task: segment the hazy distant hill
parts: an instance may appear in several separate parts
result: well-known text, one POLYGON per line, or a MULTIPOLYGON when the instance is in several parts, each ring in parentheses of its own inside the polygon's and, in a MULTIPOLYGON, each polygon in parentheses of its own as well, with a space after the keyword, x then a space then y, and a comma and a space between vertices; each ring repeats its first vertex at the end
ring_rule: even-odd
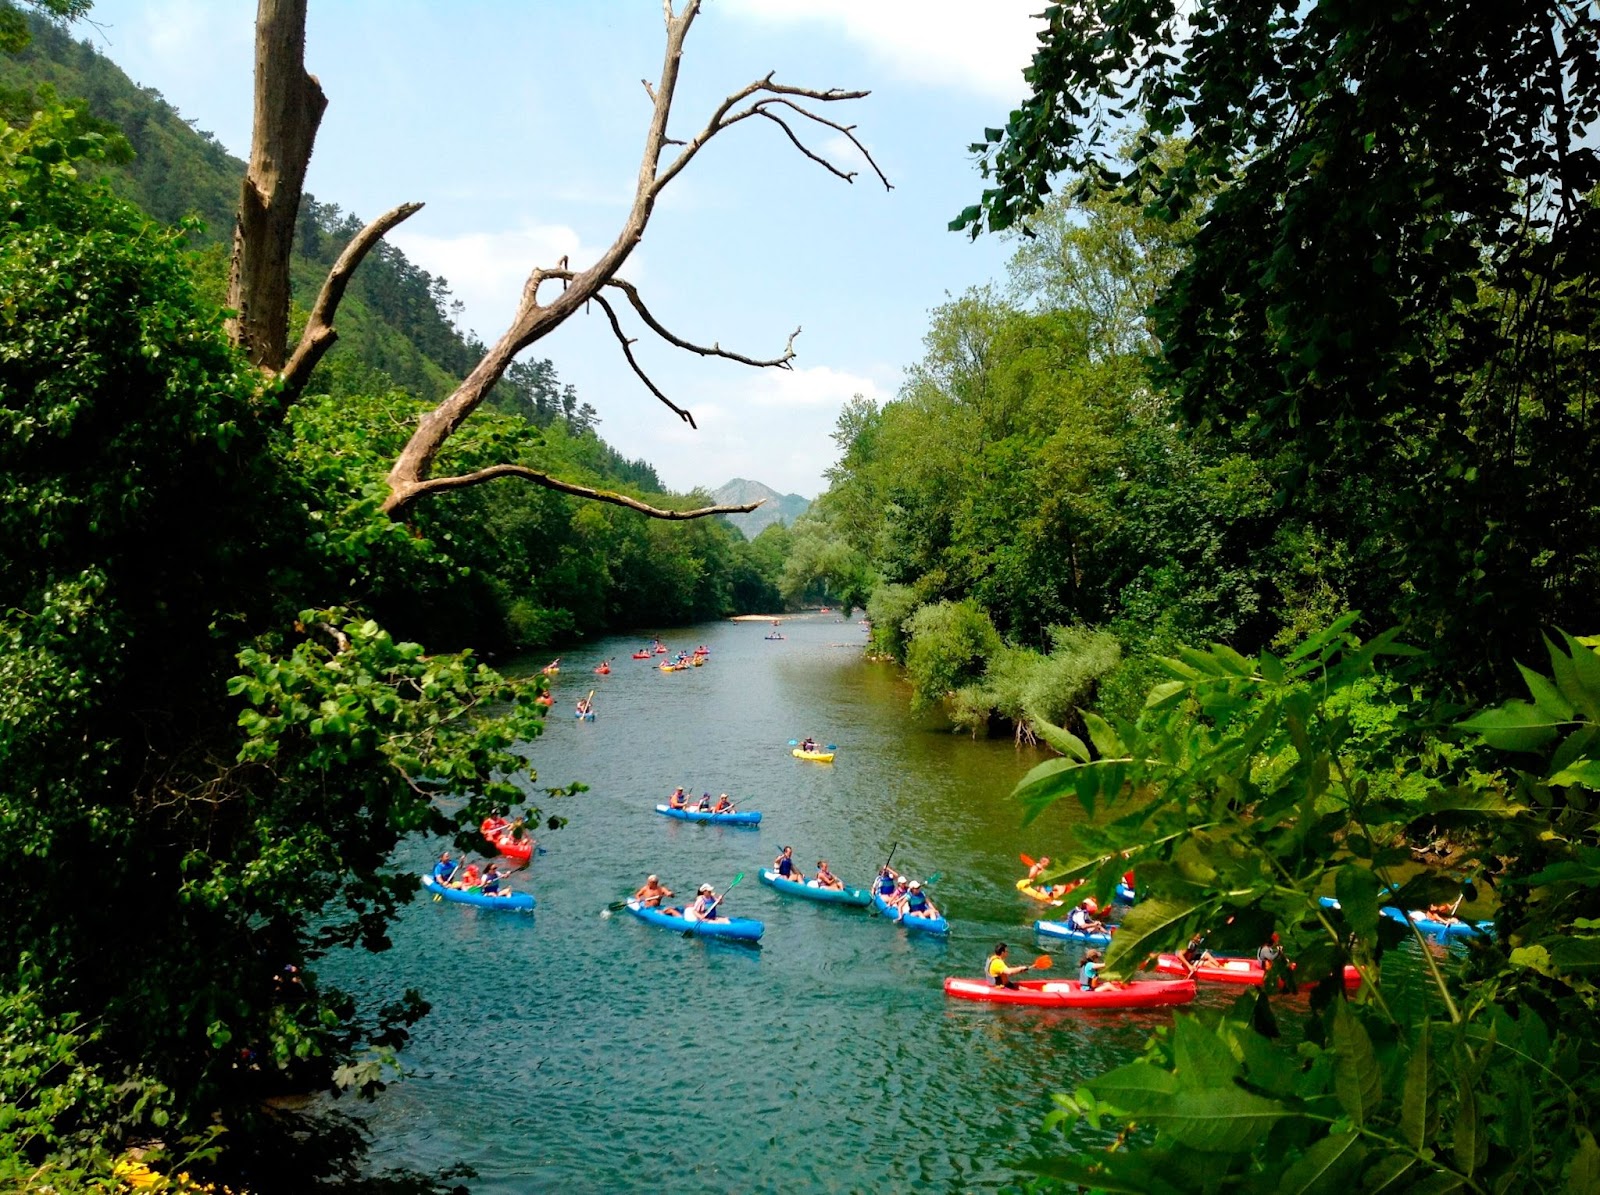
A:
POLYGON ((760 499, 767 500, 763 506, 751 513, 728 516, 730 522, 739 528, 747 539, 752 539, 773 522, 791 524, 809 509, 810 500, 796 494, 783 495, 760 482, 734 478, 714 491, 715 502, 726 504, 741 504, 760 499))

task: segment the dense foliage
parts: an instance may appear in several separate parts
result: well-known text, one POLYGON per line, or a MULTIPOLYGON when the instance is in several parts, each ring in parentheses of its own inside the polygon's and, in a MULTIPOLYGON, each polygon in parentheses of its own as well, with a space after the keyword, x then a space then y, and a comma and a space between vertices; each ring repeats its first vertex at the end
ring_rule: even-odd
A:
POLYGON ((1351 615, 1284 655, 1187 650, 1163 663, 1171 678, 1153 689, 1137 723, 1086 716, 1091 745, 1056 727, 1046 731, 1066 756, 1036 768, 1017 790, 1031 817, 1062 796, 1077 800, 1093 822, 1075 832, 1076 855, 1060 861, 1062 875, 1091 874, 1103 898, 1131 861, 1141 897, 1114 938, 1107 965, 1120 974, 1137 970, 1151 951, 1177 949, 1193 931, 1216 930, 1206 945, 1217 953, 1246 953, 1276 930, 1296 967, 1290 985, 1315 984, 1303 1042, 1280 1040, 1277 1020, 1298 1006, 1260 993, 1224 1015, 1183 1015, 1136 1060, 1057 1098, 1056 1124, 1109 1119, 1149 1129, 1134 1149, 1061 1158, 1044 1172, 1110 1191, 1594 1190, 1600 1171, 1589 1111, 1600 1094, 1600 1006, 1591 978, 1600 961, 1600 857, 1595 795, 1600 789, 1600 653, 1592 640, 1549 644, 1550 673, 1523 669, 1532 701, 1513 701, 1460 724, 1453 749, 1414 685, 1385 683, 1380 661, 1415 654, 1387 633, 1363 644, 1350 634, 1351 615), (1476 943, 1464 971, 1410 927, 1380 915, 1380 906, 1414 909, 1463 897, 1462 874, 1480 876, 1496 893, 1495 940, 1476 943), (1451 874, 1415 870, 1413 842, 1444 825, 1462 848, 1451 874), (1355 1001, 1343 1000, 1339 972, 1350 961, 1365 980, 1355 1001), (1387 971, 1384 960, 1407 940, 1423 961, 1387 971), (1404 799, 1400 778, 1425 778, 1424 800, 1404 799))
MULTIPOLYGON (((525 745, 540 734, 539 683, 498 676, 465 645, 516 647, 627 622, 659 623, 726 613, 741 590, 765 605, 782 569, 772 550, 712 521, 666 526, 511 483, 430 501, 409 527, 379 513, 384 455, 420 400, 389 373, 447 384, 460 346, 442 310, 447 292, 393 254, 376 260, 367 313, 385 333, 367 346, 353 335, 325 365, 312 395, 292 407, 228 343, 217 304, 217 259, 198 224, 163 225, 127 199, 131 146, 104 119, 40 86, 0 127, 0 775, 0 857, 16 894, 0 917, 0 942, 12 964, 0 981, 6 1035, 0 1087, 0 1184, 69 1191, 106 1174, 119 1151, 152 1144, 259 1192, 363 1182, 359 1130, 318 1105, 301 1112, 273 1097, 323 1090, 376 1093, 426 1002, 419 993, 373 1010, 319 981, 316 960, 336 947, 387 948, 387 927, 418 881, 386 866, 397 842, 417 832, 477 843, 472 829, 490 807, 535 808, 568 788, 536 788, 525 745), (404 341, 412 355, 385 361, 382 345, 404 341)), ((497 406, 452 453, 490 451, 613 486, 660 489, 647 464, 623 461, 595 435, 595 415, 543 362, 521 367, 497 406)), ((325 256, 342 217, 311 206, 306 268, 325 256)))
POLYGON ((1523 652, 1537 648, 1534 627, 1588 620, 1600 579, 1589 545, 1600 533, 1593 384, 1597 310, 1593 273, 1600 219, 1594 200, 1600 169, 1594 134, 1600 107, 1600 10, 1591 2, 1312 4, 1272 8, 1154 0, 1114 3, 1052 4, 1029 77, 1035 94, 978 148, 993 186, 957 222, 1000 229, 1028 220, 1064 170, 1077 176, 1076 192, 1129 204, 1160 220, 1197 222, 1185 258, 1154 308, 1158 382, 1173 392, 1188 423, 1212 428, 1266 464, 1283 507, 1333 544, 1346 562, 1335 582, 1346 603, 1403 628, 1461 683, 1509 679, 1508 624, 1523 652), (1145 127, 1124 159, 1107 152, 1130 120, 1145 127), (1182 133, 1177 150, 1160 138, 1182 133))

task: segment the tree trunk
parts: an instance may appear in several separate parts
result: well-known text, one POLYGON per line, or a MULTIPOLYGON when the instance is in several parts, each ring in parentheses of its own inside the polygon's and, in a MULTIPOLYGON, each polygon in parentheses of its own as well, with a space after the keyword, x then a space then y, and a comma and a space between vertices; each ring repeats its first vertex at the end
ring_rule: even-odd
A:
POLYGON ((228 320, 228 333, 257 367, 277 373, 285 364, 290 294, 289 267, 294 229, 314 140, 327 101, 315 77, 304 71, 306 0, 258 0, 252 150, 236 221, 227 303, 238 315, 228 320))

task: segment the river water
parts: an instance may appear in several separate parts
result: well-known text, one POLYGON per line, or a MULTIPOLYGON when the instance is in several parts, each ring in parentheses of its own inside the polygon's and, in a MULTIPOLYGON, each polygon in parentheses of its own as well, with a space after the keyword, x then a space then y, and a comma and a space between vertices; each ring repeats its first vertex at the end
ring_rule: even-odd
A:
MULTIPOLYGON (((671 646, 711 648, 706 666, 672 674, 628 657, 644 640, 609 638, 568 654, 555 687, 557 706, 533 753, 543 784, 583 781, 591 790, 548 807, 571 818, 514 884, 537 895, 536 914, 513 915, 418 899, 395 925, 391 952, 326 960, 322 973, 368 1000, 390 999, 415 986, 434 1004, 403 1058, 408 1074, 366 1113, 376 1138, 375 1163, 431 1170, 465 1161, 477 1171, 473 1192, 867 1191, 889 1182, 939 1191, 996 1190, 1023 1180, 1027 1160, 1064 1147, 1040 1128, 1050 1096, 1131 1057, 1171 1014, 1009 1009, 946 999, 940 985, 947 974, 977 975, 997 939, 1012 943, 1014 959, 1050 952, 1064 975, 1076 951, 1032 935, 1036 907, 1015 892, 1020 852, 1052 854, 1073 811, 1062 804, 1024 831, 1010 788, 1042 755, 1007 741, 976 740, 907 718, 907 689, 892 667, 862 660, 862 630, 829 614, 784 621, 785 641, 766 641, 770 623, 716 623, 674 633, 671 646), (864 886, 894 844, 896 869, 943 876, 930 890, 952 922, 948 941, 915 939, 871 912, 781 898, 756 878, 786 844, 807 872, 821 855, 847 883, 864 886), (745 874, 723 909, 767 924, 760 948, 689 938, 603 911, 654 872, 680 895, 745 874), (758 829, 680 823, 652 812, 675 784, 731 796, 764 814, 758 829), (810 734, 839 748, 832 766, 793 759, 787 741, 810 734), (573 722, 572 703, 595 687, 596 722, 573 722), (588 670, 609 655, 614 673, 598 678, 588 670)), ((442 843, 418 841, 403 848, 396 864, 423 870, 442 843)))

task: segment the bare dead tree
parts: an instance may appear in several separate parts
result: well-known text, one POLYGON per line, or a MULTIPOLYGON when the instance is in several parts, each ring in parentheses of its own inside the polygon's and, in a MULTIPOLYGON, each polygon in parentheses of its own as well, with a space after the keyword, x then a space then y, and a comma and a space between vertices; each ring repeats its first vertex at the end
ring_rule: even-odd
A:
MULTIPOLYGON (((616 276, 642 238, 660 193, 717 134, 755 116, 775 123, 803 155, 849 183, 855 176, 808 147, 796 129, 817 125, 845 136, 857 149, 887 190, 891 185, 853 129, 808 106, 864 98, 868 92, 798 87, 775 82, 772 72, 726 97, 689 141, 670 138, 668 128, 685 39, 700 10, 702 0, 688 0, 679 14, 671 0, 663 0, 666 40, 663 68, 655 84, 642 80, 652 107, 634 198, 620 232, 594 265, 577 272, 565 261, 532 270, 508 328, 452 394, 423 416, 389 473, 385 512, 397 518, 424 495, 469 487, 500 477, 517 477, 554 490, 631 508, 651 517, 673 520, 751 511, 760 504, 716 505, 689 511, 656 508, 625 495, 568 483, 525 465, 505 463, 454 476, 433 477, 434 462, 453 434, 475 412, 518 353, 546 336, 591 301, 604 311, 631 367, 651 393, 693 427, 692 413, 672 402, 644 371, 605 291, 621 293, 647 328, 676 348, 761 368, 791 368, 798 328, 778 356, 759 358, 691 341, 670 331, 651 313, 634 285, 616 276), (562 289, 547 302, 540 301, 543 284, 559 282, 562 289)), ((404 203, 362 230, 342 254, 324 286, 298 347, 285 365, 288 303, 288 255, 305 173, 325 99, 303 64, 306 0, 258 0, 255 126, 250 170, 243 185, 228 303, 240 313, 232 332, 257 365, 280 379, 291 397, 298 394, 315 363, 335 339, 334 316, 348 280, 371 247, 393 226, 422 206, 404 203)))

